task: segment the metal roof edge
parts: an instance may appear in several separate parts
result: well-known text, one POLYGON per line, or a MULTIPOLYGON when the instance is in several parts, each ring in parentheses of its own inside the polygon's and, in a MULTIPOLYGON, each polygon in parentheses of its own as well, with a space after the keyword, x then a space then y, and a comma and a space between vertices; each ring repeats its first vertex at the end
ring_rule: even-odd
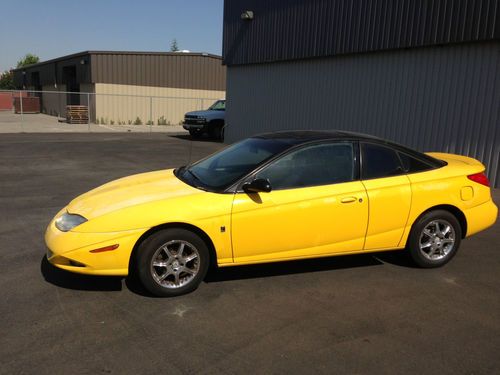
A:
POLYGON ((25 69, 29 69, 43 65, 57 62, 71 59, 82 56, 101 55, 130 55, 173 56, 198 56, 214 58, 222 61, 222 56, 201 52, 165 52, 157 51, 159 52, 149 51, 109 51, 87 50, 51 59, 44 61, 39 62, 35 64, 28 65, 18 68, 12 69, 13 72, 20 71, 25 69))

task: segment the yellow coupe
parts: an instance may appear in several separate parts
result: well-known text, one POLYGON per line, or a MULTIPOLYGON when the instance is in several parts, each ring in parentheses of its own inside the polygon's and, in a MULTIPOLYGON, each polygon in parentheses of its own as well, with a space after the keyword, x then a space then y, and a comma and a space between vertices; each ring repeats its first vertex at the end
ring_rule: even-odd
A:
POLYGON ((158 296, 174 296, 193 291, 204 278, 211 263, 219 267, 398 249, 406 249, 416 264, 422 267, 437 267, 445 264, 456 254, 461 240, 490 226, 496 221, 498 209, 491 199, 489 183, 484 173, 485 167, 477 160, 463 156, 441 153, 421 153, 375 137, 347 132, 294 131, 263 134, 246 139, 189 166, 135 175, 107 183, 76 198, 58 213, 48 226, 45 237, 49 263, 68 271, 96 275, 125 275, 135 272, 147 290, 158 296))

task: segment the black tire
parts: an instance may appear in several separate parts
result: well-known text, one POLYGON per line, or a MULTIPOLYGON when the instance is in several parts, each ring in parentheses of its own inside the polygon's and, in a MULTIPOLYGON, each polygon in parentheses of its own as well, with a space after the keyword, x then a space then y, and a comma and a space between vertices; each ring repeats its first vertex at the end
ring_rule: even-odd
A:
POLYGON ((462 230, 460 224, 455 216, 450 212, 443 210, 435 210, 424 214, 414 224, 410 233, 407 244, 407 248, 410 256, 415 264, 423 268, 433 268, 442 266, 450 261, 457 252, 459 248, 462 236, 462 230))
POLYGON ((200 131, 194 130, 189 130, 189 133, 192 138, 200 138, 202 133, 200 131))
POLYGON ((221 127, 219 134, 219 139, 222 143, 224 140, 225 127, 224 125, 222 126, 221 127))
POLYGON ((223 124, 219 123, 217 123, 212 126, 209 133, 210 137, 211 138, 217 140, 223 140, 224 135, 223 130, 223 124))
POLYGON ((172 228, 159 231, 153 234, 140 244, 137 255, 137 274, 144 287, 152 294, 162 297, 170 297, 177 296, 194 291, 205 277, 210 263, 209 251, 205 242, 196 234, 188 230, 177 228, 172 228), (183 251, 179 256, 179 250, 182 244, 183 251), (153 261, 159 265, 153 267, 153 261), (194 275, 190 272, 196 271, 194 275), (168 246, 166 251, 164 246, 168 246), (186 261, 190 257, 194 258, 186 261))

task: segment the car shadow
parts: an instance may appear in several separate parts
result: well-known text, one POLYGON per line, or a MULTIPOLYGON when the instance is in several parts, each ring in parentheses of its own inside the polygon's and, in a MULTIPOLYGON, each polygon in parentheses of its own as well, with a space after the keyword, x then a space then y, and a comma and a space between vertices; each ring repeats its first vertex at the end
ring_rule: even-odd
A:
POLYGON ((113 276, 98 276, 78 274, 66 271, 58 268, 49 263, 46 257, 44 256, 41 261, 40 270, 41 268, 41 273, 45 280, 49 283, 62 288, 85 291, 122 291, 122 281, 123 277, 113 276))
POLYGON ((211 270, 205 279, 206 283, 220 282, 234 280, 248 279, 270 277, 286 275, 327 271, 381 265, 385 264, 370 254, 360 254, 358 255, 350 255, 292 261, 269 263, 253 265, 230 267, 224 267, 211 270))
POLYGON ((173 134, 168 136, 179 139, 184 140, 196 142, 220 143, 223 143, 223 141, 210 138, 208 135, 203 135, 197 138, 193 138, 188 134, 173 134))
MULTIPOLYGON (((210 270, 205 278, 204 283, 213 283, 237 280, 271 277, 296 274, 339 270, 382 265, 386 263, 402 267, 411 268, 416 267, 403 251, 391 251, 387 252, 350 255, 290 261, 222 268, 214 268, 210 270)), ((146 297, 158 298, 145 290, 136 275, 132 274, 125 278, 117 276, 97 276, 77 274, 60 269, 50 264, 44 255, 41 261, 41 273, 47 282, 62 288, 85 291, 121 291, 123 279, 127 288, 133 293, 146 297)))
POLYGON ((419 268, 411 259, 407 251, 403 250, 395 250, 393 251, 386 251, 378 253, 373 253, 372 255, 382 262, 406 268, 419 268))

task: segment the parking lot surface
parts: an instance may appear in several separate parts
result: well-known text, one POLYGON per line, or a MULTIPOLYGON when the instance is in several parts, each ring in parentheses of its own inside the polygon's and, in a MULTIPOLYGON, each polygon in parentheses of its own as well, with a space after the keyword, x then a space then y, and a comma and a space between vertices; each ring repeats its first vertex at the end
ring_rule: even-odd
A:
MULTIPOLYGON (((74 374, 233 373, 397 373, 482 374, 498 373, 500 365, 500 222, 488 230, 464 241, 458 255, 445 268, 425 270, 412 267, 401 253, 384 253, 221 269, 211 273, 196 292, 172 299, 152 298, 131 280, 114 277, 95 277, 76 275, 55 269, 44 260, 45 249, 43 238, 45 227, 56 212, 75 196, 110 180, 131 174, 183 165, 217 150, 222 144, 205 141, 191 142, 187 137, 162 134, 115 134, 0 134, 0 283, 1 287, 0 314, 0 373, 74 374)), ((494 194, 498 205, 500 195, 497 189, 494 194)))

